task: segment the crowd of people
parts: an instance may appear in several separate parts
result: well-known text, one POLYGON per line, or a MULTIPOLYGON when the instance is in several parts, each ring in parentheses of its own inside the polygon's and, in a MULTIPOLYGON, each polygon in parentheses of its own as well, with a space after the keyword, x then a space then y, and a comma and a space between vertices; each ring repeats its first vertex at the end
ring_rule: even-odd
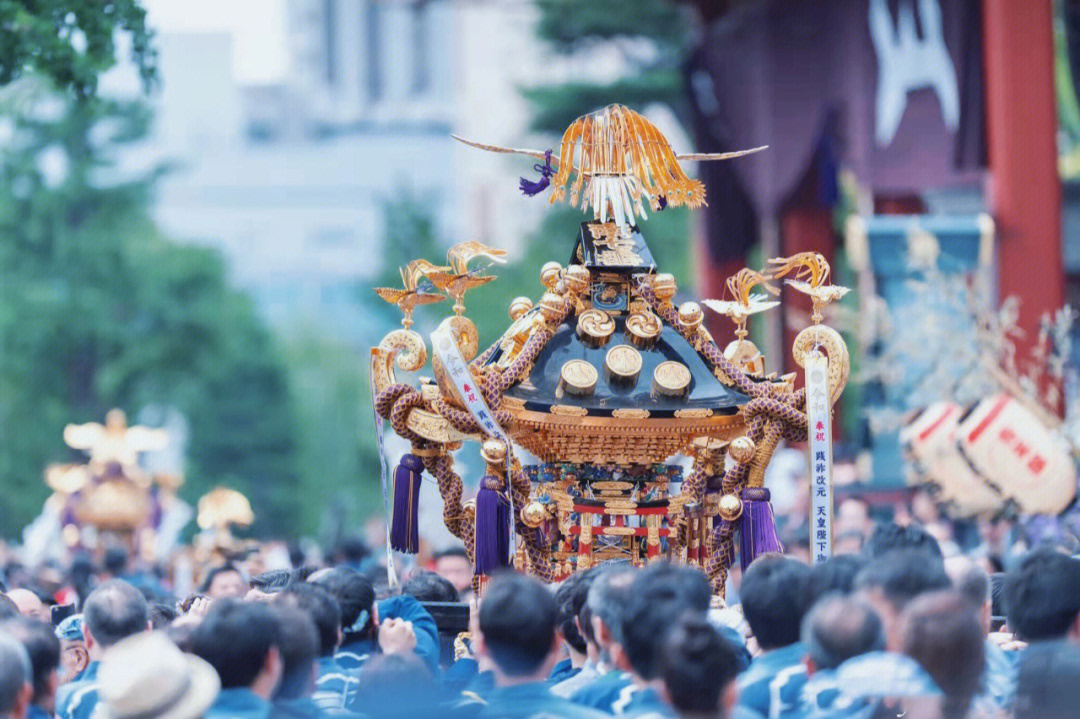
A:
POLYGON ((243 565, 221 564, 206 571, 199 590, 180 601, 167 600, 159 579, 112 564, 46 591, 25 572, 8 572, 9 585, 0 597, 0 714, 17 719, 55 716, 61 719, 312 719, 316 717, 685 717, 727 719, 916 717, 930 719, 1054 719, 1080 716, 1080 560, 1054 547, 1034 548, 1006 573, 991 577, 980 563, 958 554, 944 559, 939 540, 918 525, 883 524, 875 529, 859 553, 842 554, 813 566, 791 556, 764 554, 747 567, 727 604, 714 599, 705 576, 694 568, 658 561, 639 568, 616 562, 599 565, 551 587, 509 570, 487 579, 479 596, 469 596, 468 560, 460 550, 447 551, 390 588, 347 561, 246 574, 243 565), (437 618, 468 600, 468 632, 450 634, 437 618))

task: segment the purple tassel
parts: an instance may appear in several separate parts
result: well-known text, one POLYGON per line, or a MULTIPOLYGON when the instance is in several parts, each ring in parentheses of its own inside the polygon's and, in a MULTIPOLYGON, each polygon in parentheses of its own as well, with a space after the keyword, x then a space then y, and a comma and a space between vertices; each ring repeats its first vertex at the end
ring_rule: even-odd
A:
POLYGON ((784 548, 778 537, 773 509, 770 502, 771 495, 767 488, 746 487, 741 491, 743 506, 740 528, 740 564, 744 571, 756 557, 768 552, 783 552, 784 548))
POLYGON ((545 165, 538 164, 534 165, 534 170, 541 173, 541 179, 538 181, 531 181, 525 178, 520 178, 520 190, 527 196, 535 196, 544 190, 549 186, 551 177, 554 173, 551 163, 551 158, 552 150, 548 149, 545 153, 545 165))
POLYGON ((667 206, 667 201, 666 196, 662 195, 658 197, 658 210, 661 211, 665 210, 667 206))
POLYGON ((423 461, 413 454, 404 454, 394 472, 394 489, 393 514, 390 538, 391 548, 402 553, 416 554, 419 548, 418 527, 418 507, 422 473, 424 468, 423 461))
POLYGON ((503 482, 500 478, 489 475, 482 478, 476 500, 475 529, 475 574, 489 577, 494 572, 509 565, 509 501, 502 492, 503 482))

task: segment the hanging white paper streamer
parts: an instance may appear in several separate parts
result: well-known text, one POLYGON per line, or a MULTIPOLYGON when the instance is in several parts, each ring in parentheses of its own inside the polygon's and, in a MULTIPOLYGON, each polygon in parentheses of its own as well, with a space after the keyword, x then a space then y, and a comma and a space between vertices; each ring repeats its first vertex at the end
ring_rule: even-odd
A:
POLYGON ((513 498, 511 467, 512 458, 510 438, 496 422, 459 349, 448 323, 441 325, 431 333, 432 348, 434 353, 442 363, 467 410, 488 435, 502 441, 506 448, 506 469, 507 495, 510 506, 510 543, 511 555, 516 551, 516 515, 513 498))
POLYGON ((372 363, 369 373, 369 386, 371 391, 373 416, 381 471, 380 480, 384 509, 387 570, 388 586, 392 589, 397 589, 399 582, 394 563, 393 552, 390 539, 392 516, 389 497, 389 475, 383 433, 383 421, 376 410, 376 396, 374 370, 374 366, 372 363))
POLYGON ((811 487, 810 547, 814 563, 823 562, 832 556, 832 530, 831 525, 833 510, 832 479, 831 474, 832 462, 831 407, 828 384, 828 358, 817 350, 808 354, 805 361, 806 399, 809 439, 809 472, 811 487))

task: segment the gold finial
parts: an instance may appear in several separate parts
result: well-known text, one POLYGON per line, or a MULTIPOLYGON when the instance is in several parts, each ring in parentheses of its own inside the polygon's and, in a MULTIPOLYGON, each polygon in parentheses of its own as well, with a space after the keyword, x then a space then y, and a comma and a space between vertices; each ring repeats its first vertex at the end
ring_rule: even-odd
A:
POLYGON ((385 301, 395 305, 403 312, 402 325, 407 330, 413 323, 412 316, 414 309, 418 306, 442 301, 446 298, 439 294, 423 292, 417 288, 420 278, 434 272, 444 272, 451 268, 443 266, 436 266, 424 259, 412 260, 406 267, 399 269, 402 279, 403 289, 389 288, 376 288, 375 292, 385 301))
POLYGON ((160 451, 168 445, 168 433, 164 430, 138 426, 127 427, 125 412, 114 408, 107 413, 105 424, 91 423, 78 425, 72 424, 66 426, 63 435, 65 441, 70 447, 88 452, 92 463, 98 464, 117 463, 126 468, 131 468, 136 465, 139 454, 151 451, 160 451))
POLYGON ((249 526, 254 520, 254 515, 248 499, 238 491, 223 487, 217 487, 201 497, 198 502, 197 509, 197 523, 201 529, 213 529, 221 531, 227 531, 230 525, 249 526))
POLYGON ((452 247, 446 252, 451 271, 429 272, 428 276, 437 287, 456 301, 453 308, 456 315, 461 316, 465 310, 464 295, 469 290, 495 280, 495 276, 480 275, 468 269, 468 262, 477 257, 486 257, 493 262, 504 263, 506 251, 489 247, 477 241, 468 241, 452 247))

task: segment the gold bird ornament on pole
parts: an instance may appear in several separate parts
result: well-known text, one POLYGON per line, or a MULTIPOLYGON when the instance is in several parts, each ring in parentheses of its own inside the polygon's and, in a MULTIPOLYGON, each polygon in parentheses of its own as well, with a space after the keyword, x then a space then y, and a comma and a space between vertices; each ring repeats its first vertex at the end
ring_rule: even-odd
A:
POLYGON ((465 309, 463 299, 467 291, 493 281, 497 276, 479 274, 484 268, 469 270, 468 265, 470 261, 478 257, 485 257, 495 263, 505 263, 506 250, 489 247, 477 241, 469 241, 455 245, 448 250, 447 257, 451 267, 434 269, 426 274, 434 285, 456 301, 453 308, 456 315, 461 316, 465 309))
POLYGON ((521 188, 526 195, 535 195, 552 185, 551 204, 566 199, 569 188, 569 204, 586 211, 591 207, 595 218, 601 222, 613 221, 620 226, 636 224, 636 218, 647 219, 646 203, 654 210, 683 206, 695 208, 706 204, 704 184, 687 176, 680 163, 687 161, 713 161, 733 159, 764 150, 766 146, 726 153, 697 153, 677 154, 657 127, 638 113, 622 105, 614 104, 595 112, 577 118, 563 134, 559 152, 519 149, 479 143, 454 135, 456 139, 468 145, 491 152, 521 154, 545 160, 545 165, 536 165, 543 178, 537 183, 522 179, 521 188))
POLYGON ((417 306, 440 302, 446 299, 445 295, 425 292, 418 288, 418 284, 421 278, 433 272, 442 272, 451 268, 436 266, 425 260, 419 259, 411 262, 404 268, 399 269, 402 280, 403 288, 375 288, 375 292, 386 302, 396 305, 403 313, 402 325, 406 330, 413 324, 412 315, 414 310, 417 306))

